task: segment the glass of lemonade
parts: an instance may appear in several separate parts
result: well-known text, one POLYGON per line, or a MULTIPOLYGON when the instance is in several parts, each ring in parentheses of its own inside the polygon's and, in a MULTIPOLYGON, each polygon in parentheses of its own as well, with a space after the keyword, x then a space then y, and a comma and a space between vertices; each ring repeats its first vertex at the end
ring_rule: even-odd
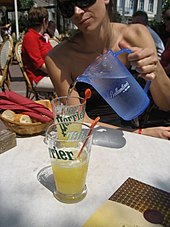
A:
POLYGON ((91 149, 92 143, 92 135, 88 136, 89 126, 85 124, 78 122, 70 122, 69 126, 65 132, 66 136, 64 140, 60 130, 66 122, 60 122, 51 125, 47 130, 46 135, 46 141, 48 145, 49 152, 51 163, 56 189, 54 193, 55 198, 62 202, 67 203, 74 203, 80 201, 87 195, 86 179, 91 149), (80 156, 78 158, 78 155, 85 141, 86 141, 85 146, 84 146, 80 156))

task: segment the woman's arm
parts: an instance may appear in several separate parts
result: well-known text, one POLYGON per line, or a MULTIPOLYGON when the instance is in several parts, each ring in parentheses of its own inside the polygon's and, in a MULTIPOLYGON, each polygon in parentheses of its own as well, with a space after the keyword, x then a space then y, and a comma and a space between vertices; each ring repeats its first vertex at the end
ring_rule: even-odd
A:
MULTIPOLYGON (((48 73, 50 77, 56 91, 58 97, 62 96, 66 96, 68 93, 69 88, 70 86, 73 82, 70 76, 70 73, 69 73, 67 64, 61 65, 63 64, 57 64, 56 61, 61 61, 58 59, 56 60, 55 54, 56 55, 58 54, 56 53, 53 54, 53 49, 51 54, 51 50, 48 54, 45 59, 45 63, 47 68, 48 73)), ((76 96, 78 96, 78 94, 76 95, 74 90, 72 94, 72 95, 76 96)))
POLYGON ((154 42, 150 34, 147 29, 143 26, 138 25, 138 26, 134 25, 132 26, 131 24, 131 28, 128 31, 126 35, 124 40, 119 43, 121 48, 127 48, 132 49, 133 53, 128 55, 128 59, 132 66, 135 67, 140 76, 147 80, 152 80, 151 84, 150 89, 152 96, 153 99, 155 103, 161 110, 168 111, 170 110, 170 80, 166 74, 158 59, 154 42))
POLYGON ((159 61, 158 64, 155 74, 156 76, 156 78, 152 81, 150 89, 154 102, 161 110, 168 111, 170 110, 170 80, 166 74, 159 61))

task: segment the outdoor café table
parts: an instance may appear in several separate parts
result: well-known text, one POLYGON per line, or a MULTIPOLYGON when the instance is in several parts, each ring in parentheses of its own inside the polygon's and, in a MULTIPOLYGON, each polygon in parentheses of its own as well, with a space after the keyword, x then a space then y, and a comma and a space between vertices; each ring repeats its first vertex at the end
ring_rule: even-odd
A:
POLYGON ((50 171, 50 163, 47 145, 43 142, 44 136, 38 136, 22 138, 17 138, 17 146, 0 155, 0 227, 80 227, 91 216, 93 212, 115 192, 122 184, 126 179, 130 177, 166 191, 170 193, 170 141, 165 140, 123 131, 114 130, 110 130, 109 136, 112 136, 112 140, 116 145, 112 144, 112 148, 97 145, 93 145, 91 154, 87 180, 88 193, 86 197, 80 202, 73 204, 64 204, 55 199, 50 189, 50 185, 46 185, 37 178, 44 171, 50 171))

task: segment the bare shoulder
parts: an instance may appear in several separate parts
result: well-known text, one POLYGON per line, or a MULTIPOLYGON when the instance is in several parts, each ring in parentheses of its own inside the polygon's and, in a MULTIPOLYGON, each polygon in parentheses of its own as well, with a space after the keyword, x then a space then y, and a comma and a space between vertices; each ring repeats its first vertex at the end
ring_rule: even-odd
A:
POLYGON ((71 68, 71 66, 76 59, 79 58, 81 47, 81 42, 82 42, 79 36, 79 34, 76 34, 72 37, 68 38, 64 40, 59 44, 54 47, 48 54, 46 58, 50 58, 57 66, 61 66, 65 67, 65 65, 70 66, 71 68))
POLYGON ((146 26, 145 26, 141 24, 129 24, 113 23, 113 29, 117 31, 118 31, 119 34, 121 34, 119 38, 124 40, 133 46, 144 47, 149 47, 153 45, 154 45, 154 43, 149 31, 146 26))
POLYGON ((149 31, 146 26, 145 26, 141 24, 131 24, 129 25, 124 25, 122 31, 124 41, 125 40, 132 45, 140 47, 151 47, 149 46, 154 45, 154 43, 149 31))
POLYGON ((66 60, 69 59, 69 55, 70 56, 72 51, 71 50, 71 46, 69 40, 65 39, 65 40, 61 42, 61 43, 57 45, 50 51, 49 52, 47 55, 47 59, 48 57, 51 58, 55 63, 56 61, 59 65, 64 59, 64 61, 68 61, 66 60))

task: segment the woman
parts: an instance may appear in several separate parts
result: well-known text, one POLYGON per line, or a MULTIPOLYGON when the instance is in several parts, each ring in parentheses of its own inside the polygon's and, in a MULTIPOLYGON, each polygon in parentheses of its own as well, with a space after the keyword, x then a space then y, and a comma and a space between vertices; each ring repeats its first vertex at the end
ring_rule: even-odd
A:
MULTIPOLYGON (((79 32, 69 39, 64 41, 49 52, 45 60, 49 74, 56 90, 58 96, 67 95, 69 87, 75 80, 77 76, 82 74, 89 64, 90 64, 101 54, 111 49, 115 52, 120 50, 120 48, 130 48, 134 53, 127 55, 121 55, 120 59, 126 67, 134 66, 139 75, 147 80, 152 80, 150 89, 154 101, 159 107, 165 110, 170 110, 170 98, 168 94, 170 87, 170 82, 163 69, 158 61, 154 42, 147 29, 141 25, 128 25, 116 23, 111 23, 107 12, 107 8, 109 5, 109 0, 96 0, 72 1, 64 1, 58 0, 59 7, 64 17, 71 18, 72 22, 78 27, 79 32)), ((167 139, 170 135, 170 127, 161 127, 156 129, 151 128, 143 129, 142 133, 146 135, 150 135, 167 139)), ((90 106, 90 108, 87 102, 87 111, 92 112, 95 110, 99 109, 99 111, 96 115, 100 115, 103 122, 105 112, 106 104, 102 102, 99 95, 90 106)), ((91 122, 90 117, 94 117, 93 112, 91 116, 85 116, 85 121, 91 122)), ((75 88, 71 95, 78 96, 78 92, 75 88)), ((107 114, 111 115, 109 108, 107 114)), ((97 93, 93 90, 93 96, 97 93)), ((105 125, 101 121, 99 125, 105 125)), ((107 117, 106 115, 105 122, 107 122, 107 117)), ((93 100, 93 97, 89 100, 89 101, 93 100)), ((112 123, 114 124, 114 118, 112 123)), ((109 127, 115 127, 109 125, 109 127)), ((79 89, 81 92, 82 88, 79 89)))
POLYGON ((25 69, 30 80, 34 87, 54 90, 54 88, 50 78, 48 75, 46 67, 44 60, 46 55, 52 48, 50 44, 47 36, 44 36, 44 32, 45 32, 48 26, 48 10, 42 7, 32 7, 29 12, 28 17, 30 25, 30 27, 24 37, 22 44, 22 58, 24 66, 25 69))
MULTIPOLYGON (((167 40, 165 48, 165 50, 162 55, 161 58, 161 63, 165 71, 170 78, 170 36, 167 40)), ((166 31, 170 34, 170 9, 166 10, 166 11, 164 15, 165 27, 166 31)))

